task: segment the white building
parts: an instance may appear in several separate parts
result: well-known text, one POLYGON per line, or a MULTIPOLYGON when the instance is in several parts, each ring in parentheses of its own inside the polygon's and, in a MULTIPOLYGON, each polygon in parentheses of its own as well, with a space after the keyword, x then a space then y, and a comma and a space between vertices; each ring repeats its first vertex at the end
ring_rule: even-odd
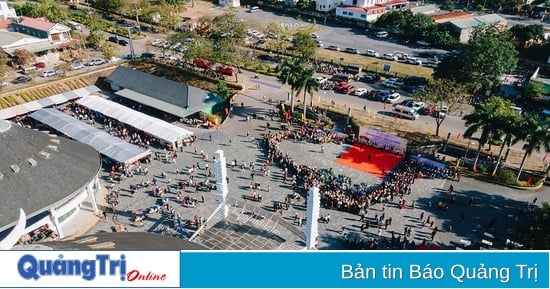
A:
POLYGON ((240 0, 220 0, 219 3, 220 6, 225 7, 239 7, 240 5, 240 0))
POLYGON ((381 15, 388 11, 399 9, 405 7, 410 3, 406 0, 344 0, 341 5, 336 8, 336 16, 340 17, 353 19, 361 21, 374 21, 381 15))
POLYGON ((17 17, 16 13, 14 8, 10 8, 8 5, 7 1, 0 1, 0 20, 6 20, 17 17))
POLYGON ((323 12, 328 12, 336 9, 336 7, 340 5, 342 2, 342 0, 317 0, 316 3, 316 11, 323 12))

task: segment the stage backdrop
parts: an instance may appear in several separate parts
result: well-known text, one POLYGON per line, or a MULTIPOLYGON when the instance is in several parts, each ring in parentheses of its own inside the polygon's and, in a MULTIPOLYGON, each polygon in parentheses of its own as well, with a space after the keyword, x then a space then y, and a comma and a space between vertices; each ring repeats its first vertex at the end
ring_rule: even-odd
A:
POLYGON ((389 134, 374 129, 366 128, 361 128, 359 134, 359 142, 367 144, 372 146, 399 154, 404 155, 406 151, 406 140, 394 135, 389 134))

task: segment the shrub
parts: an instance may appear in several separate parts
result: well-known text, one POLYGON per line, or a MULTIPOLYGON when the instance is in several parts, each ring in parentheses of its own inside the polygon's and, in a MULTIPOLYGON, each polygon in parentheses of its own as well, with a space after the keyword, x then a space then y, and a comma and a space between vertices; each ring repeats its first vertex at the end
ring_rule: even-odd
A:
POLYGON ((511 169, 502 167, 497 170, 495 177, 499 180, 505 183, 515 185, 517 184, 516 179, 517 176, 515 171, 514 171, 511 169))

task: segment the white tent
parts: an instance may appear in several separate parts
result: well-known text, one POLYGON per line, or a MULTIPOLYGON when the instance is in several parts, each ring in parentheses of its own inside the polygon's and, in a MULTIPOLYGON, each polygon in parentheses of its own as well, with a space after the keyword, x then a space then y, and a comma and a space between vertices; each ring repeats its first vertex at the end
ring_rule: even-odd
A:
POLYGON ((146 157, 151 154, 151 151, 126 142, 105 132, 76 119, 66 114, 55 109, 46 108, 38 110, 31 114, 30 117, 66 135, 71 138, 83 143, 90 145, 102 154, 111 159, 120 163, 128 164, 146 157))
POLYGON ((83 97, 76 102, 78 104, 100 113, 108 117, 112 118, 149 134, 167 143, 174 144, 191 137, 193 133, 183 128, 176 126, 164 121, 139 112, 127 107, 98 96, 89 95, 83 97))

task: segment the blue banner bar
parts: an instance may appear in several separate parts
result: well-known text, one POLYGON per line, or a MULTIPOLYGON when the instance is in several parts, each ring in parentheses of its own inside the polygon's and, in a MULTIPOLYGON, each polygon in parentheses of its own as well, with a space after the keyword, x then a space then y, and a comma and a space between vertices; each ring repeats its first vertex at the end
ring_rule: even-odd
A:
POLYGON ((240 251, 230 252, 186 251, 181 253, 180 278, 182 288, 549 288, 549 252, 473 251, 424 251, 420 252, 398 251, 341 251, 267 252, 250 252, 240 251))

